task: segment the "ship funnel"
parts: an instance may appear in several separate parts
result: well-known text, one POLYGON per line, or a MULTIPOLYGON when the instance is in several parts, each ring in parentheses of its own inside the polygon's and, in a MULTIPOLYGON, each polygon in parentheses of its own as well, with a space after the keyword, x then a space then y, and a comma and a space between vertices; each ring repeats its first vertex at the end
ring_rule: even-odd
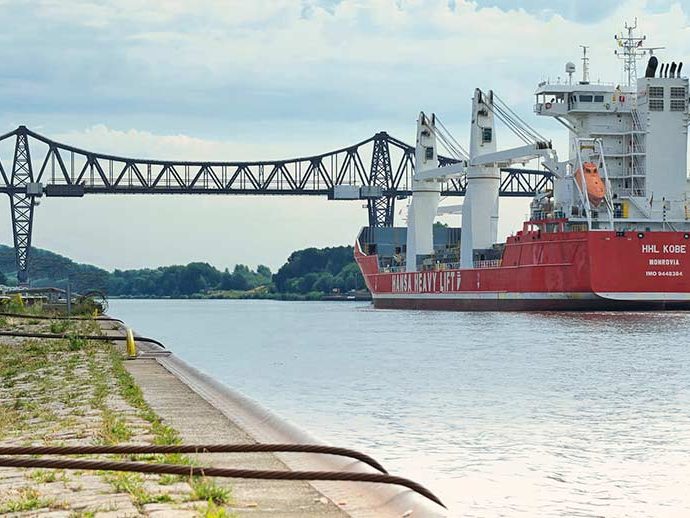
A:
POLYGON ((657 56, 653 56, 649 59, 646 70, 645 75, 646 78, 654 78, 655 76, 658 65, 658 59, 655 57, 657 56))
POLYGON ((676 68, 677 66, 675 62, 672 62, 670 69, 669 76, 670 78, 674 78, 675 76, 676 68))
POLYGON ((657 58, 655 57, 657 56, 652 56, 649 60, 647 66, 645 74, 645 77, 649 78, 653 78, 655 76, 657 68, 659 63, 657 58))
POLYGON ((681 76, 681 71, 683 64, 682 62, 679 62, 677 70, 677 77, 680 78, 681 76))

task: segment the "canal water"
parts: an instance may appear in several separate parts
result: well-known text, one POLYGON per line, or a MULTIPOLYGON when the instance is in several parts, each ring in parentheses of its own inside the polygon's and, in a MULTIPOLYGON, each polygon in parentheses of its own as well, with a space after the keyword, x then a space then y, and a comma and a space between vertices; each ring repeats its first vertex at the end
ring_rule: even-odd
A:
POLYGON ((422 482, 451 506, 453 516, 690 516, 690 313, 458 313, 373 310, 368 303, 186 300, 113 300, 109 312, 126 321, 139 333, 160 339, 178 355, 215 378, 248 395, 329 443, 363 450, 380 460, 392 472, 422 482))

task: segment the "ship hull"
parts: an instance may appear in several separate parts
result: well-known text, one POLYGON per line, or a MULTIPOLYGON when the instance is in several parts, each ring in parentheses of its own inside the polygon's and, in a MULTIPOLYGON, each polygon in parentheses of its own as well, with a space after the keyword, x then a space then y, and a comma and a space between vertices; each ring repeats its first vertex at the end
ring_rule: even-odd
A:
POLYGON ((595 294, 563 294, 562 298, 552 298, 528 297, 523 294, 497 294, 492 297, 478 297, 470 295, 466 297, 447 297, 441 298, 430 295, 426 295, 415 298, 387 297, 383 296, 373 297, 373 304, 376 309, 432 310, 439 311, 674 311, 690 310, 690 301, 636 300, 613 300, 600 297, 595 294))
POLYGON ((690 235, 682 232, 639 232, 588 231, 545 234, 537 231, 517 234, 507 240, 500 264, 464 269, 432 269, 416 272, 380 271, 377 255, 365 255, 356 242, 355 256, 370 291, 376 308, 393 309, 468 311, 570 311, 633 310, 637 311, 690 310, 690 235))

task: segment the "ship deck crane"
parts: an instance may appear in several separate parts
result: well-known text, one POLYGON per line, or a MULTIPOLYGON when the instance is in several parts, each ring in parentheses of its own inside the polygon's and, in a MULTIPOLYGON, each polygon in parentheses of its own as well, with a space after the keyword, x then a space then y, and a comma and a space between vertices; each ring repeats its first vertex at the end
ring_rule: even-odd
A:
POLYGON ((560 169, 556 151, 552 149, 550 142, 539 142, 532 145, 527 145, 481 155, 465 161, 417 172, 414 176, 415 181, 445 181, 449 179, 465 176, 469 166, 488 166, 496 168, 505 168, 519 163, 524 164, 532 160, 542 158, 544 167, 557 176, 561 177, 560 169))
POLYGON ((431 159, 436 156, 436 136, 448 143, 449 138, 436 129, 436 117, 426 118, 422 113, 418 124, 417 153, 419 166, 414 176, 413 198, 408 215, 407 271, 416 271, 418 255, 433 253, 433 219, 438 213, 440 183, 450 179, 465 176, 468 181, 467 193, 462 208, 463 216, 461 242, 462 266, 472 268, 474 259, 474 249, 489 249, 497 240, 500 168, 539 159, 547 169, 559 178, 564 176, 564 163, 559 163, 557 155, 550 142, 530 127, 492 92, 486 94, 477 88, 473 101, 470 152, 458 157, 460 162, 440 167, 435 166, 437 161, 424 163, 424 158, 431 159), (494 114, 524 142, 523 146, 497 151, 494 132, 494 114))

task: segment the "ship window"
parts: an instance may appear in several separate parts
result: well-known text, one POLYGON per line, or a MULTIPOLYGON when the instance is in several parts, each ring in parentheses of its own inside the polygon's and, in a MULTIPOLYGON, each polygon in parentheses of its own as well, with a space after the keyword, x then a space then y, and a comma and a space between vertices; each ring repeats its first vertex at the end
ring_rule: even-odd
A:
POLYGON ((685 91, 685 87, 671 87, 670 92, 670 97, 673 99, 684 99, 686 95, 685 91))
POLYGON ((685 111, 686 107, 685 103, 685 99, 672 99, 670 102, 670 110, 673 111, 685 111))
POLYGON ((602 95, 595 95, 594 98, 594 102, 603 102, 604 100, 604 96, 602 95))
POLYGON ((492 128, 483 128, 482 131, 482 143, 488 143, 492 141, 492 128))
POLYGON ((426 160, 430 160, 433 159, 434 153, 434 148, 432 147, 425 147, 425 158, 426 160))
POLYGON ((663 87, 655 86, 651 86, 650 85, 648 95, 649 93, 649 98, 663 98, 664 94, 664 89, 663 87))
POLYGON ((652 111, 663 111, 664 109, 664 100, 662 99, 649 99, 649 110, 652 111))
POLYGON ((580 95, 579 98, 580 102, 592 102, 593 98, 593 96, 591 95, 580 95))

